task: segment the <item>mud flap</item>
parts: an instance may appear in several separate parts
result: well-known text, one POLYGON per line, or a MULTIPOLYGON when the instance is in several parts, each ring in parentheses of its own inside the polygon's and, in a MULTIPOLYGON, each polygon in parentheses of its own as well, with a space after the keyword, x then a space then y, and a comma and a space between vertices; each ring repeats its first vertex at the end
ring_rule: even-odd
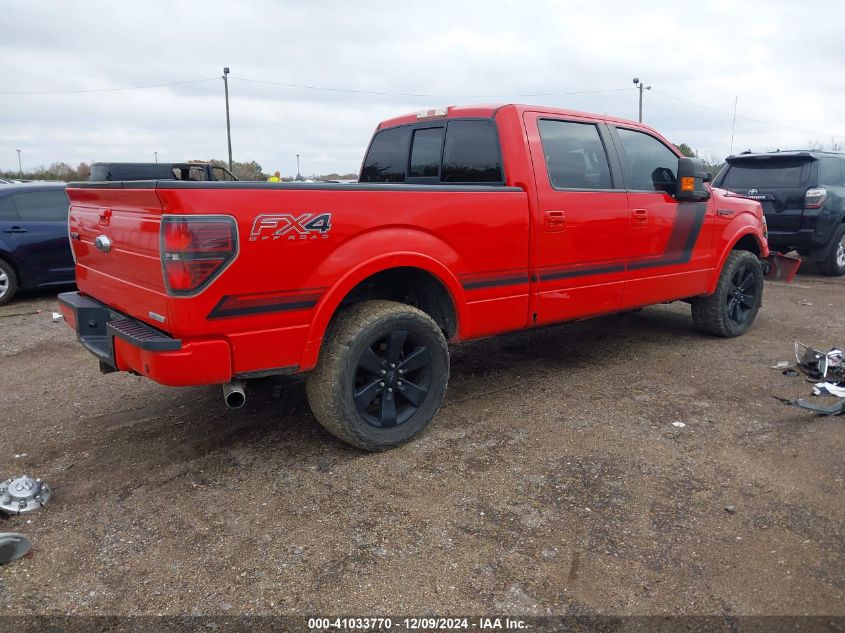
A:
POLYGON ((778 253, 772 253, 766 258, 761 260, 763 267, 765 280, 774 281, 783 281, 787 283, 791 282, 801 264, 801 259, 798 257, 793 257, 778 253))

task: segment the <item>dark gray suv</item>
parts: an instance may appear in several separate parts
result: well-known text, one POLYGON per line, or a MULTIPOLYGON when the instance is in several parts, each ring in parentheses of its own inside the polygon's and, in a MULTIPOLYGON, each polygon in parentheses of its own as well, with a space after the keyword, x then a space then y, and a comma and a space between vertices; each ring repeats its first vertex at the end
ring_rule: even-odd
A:
POLYGON ((745 153, 727 158, 727 163, 714 182, 714 186, 760 201, 767 221, 769 246, 773 249, 785 252, 796 249, 800 255, 815 260, 820 273, 836 276, 845 275, 845 154, 819 151, 779 151, 767 153, 745 153))

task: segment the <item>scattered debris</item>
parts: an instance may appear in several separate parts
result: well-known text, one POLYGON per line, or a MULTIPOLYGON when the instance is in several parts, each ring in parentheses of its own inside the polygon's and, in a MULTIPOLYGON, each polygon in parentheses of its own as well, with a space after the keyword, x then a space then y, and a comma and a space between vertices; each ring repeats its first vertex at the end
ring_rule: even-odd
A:
POLYGON ((736 510, 735 506, 731 505, 728 505, 724 507, 725 511, 732 514, 736 512, 736 510))
POLYGON ((780 361, 771 367, 774 369, 782 369, 790 367, 791 364, 790 361, 780 361))
POLYGON ((800 300, 796 302, 799 303, 797 304, 808 306, 813 306, 813 303, 807 300, 800 300))
POLYGON ((683 422, 677 421, 675 422, 673 422, 672 425, 679 428, 683 428, 687 425, 683 422))
MULTIPOLYGON (((816 381, 812 389, 812 395, 817 396, 826 396, 839 398, 839 402, 829 405, 817 404, 803 399, 791 400, 775 396, 777 400, 785 404, 801 408, 825 415, 839 415, 845 413, 845 352, 839 348, 833 348, 826 353, 812 348, 796 340, 794 346, 797 368, 811 380, 816 381)), ((783 371, 786 376, 799 376, 799 371, 790 368, 783 371)))
POLYGON ((59 323, 63 321, 63 316, 61 313, 57 312, 52 312, 52 322, 55 323, 59 323))
POLYGON ((32 478, 26 475, 15 478, 10 478, 0 484, 0 510, 13 515, 34 511, 48 502, 51 496, 51 489, 39 478, 32 478))
POLYGON ((16 533, 0 533, 0 565, 4 564, 23 557, 27 555, 31 549, 32 545, 30 541, 26 536, 16 533))

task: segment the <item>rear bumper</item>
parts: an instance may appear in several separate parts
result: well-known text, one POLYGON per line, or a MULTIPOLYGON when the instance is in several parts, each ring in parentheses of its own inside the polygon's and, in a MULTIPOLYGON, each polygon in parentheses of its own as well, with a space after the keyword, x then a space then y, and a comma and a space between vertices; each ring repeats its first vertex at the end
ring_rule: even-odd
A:
POLYGON ((803 229, 796 231, 779 231, 770 228, 768 234, 768 241, 771 248, 779 250, 790 250, 794 249, 803 250, 814 250, 825 246, 829 236, 820 235, 813 229, 803 229))
POLYGON ((129 317, 90 297, 75 291, 58 295, 60 309, 67 323, 76 331, 79 342, 98 359, 102 372, 127 371, 145 376, 161 384, 172 386, 188 386, 227 383, 233 378, 230 343, 222 339, 193 339, 186 341, 175 339, 134 318, 129 317))

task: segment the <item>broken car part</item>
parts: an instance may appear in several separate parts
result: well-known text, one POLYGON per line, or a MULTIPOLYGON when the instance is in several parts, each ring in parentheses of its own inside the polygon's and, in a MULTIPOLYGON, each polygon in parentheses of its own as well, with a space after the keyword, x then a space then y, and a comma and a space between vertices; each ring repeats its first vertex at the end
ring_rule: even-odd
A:
POLYGON ((801 399, 797 400, 790 400, 774 396, 776 400, 788 405, 794 406, 808 410, 825 415, 840 415, 845 413, 845 399, 842 399, 838 402, 828 406, 820 405, 801 399))
POLYGON ((23 557, 27 555, 31 549, 32 545, 30 541, 26 536, 16 533, 0 533, 0 565, 4 564, 23 557))
POLYGON ((829 376, 845 380, 845 362, 843 362, 844 351, 836 347, 825 353, 812 348, 796 340, 794 346, 796 359, 800 369, 806 373, 810 378, 817 379, 825 378, 829 376))
POLYGON ((41 507, 49 501, 51 494, 49 487, 39 478, 32 478, 26 475, 15 478, 11 478, 0 483, 0 510, 13 515, 34 511, 41 507))

